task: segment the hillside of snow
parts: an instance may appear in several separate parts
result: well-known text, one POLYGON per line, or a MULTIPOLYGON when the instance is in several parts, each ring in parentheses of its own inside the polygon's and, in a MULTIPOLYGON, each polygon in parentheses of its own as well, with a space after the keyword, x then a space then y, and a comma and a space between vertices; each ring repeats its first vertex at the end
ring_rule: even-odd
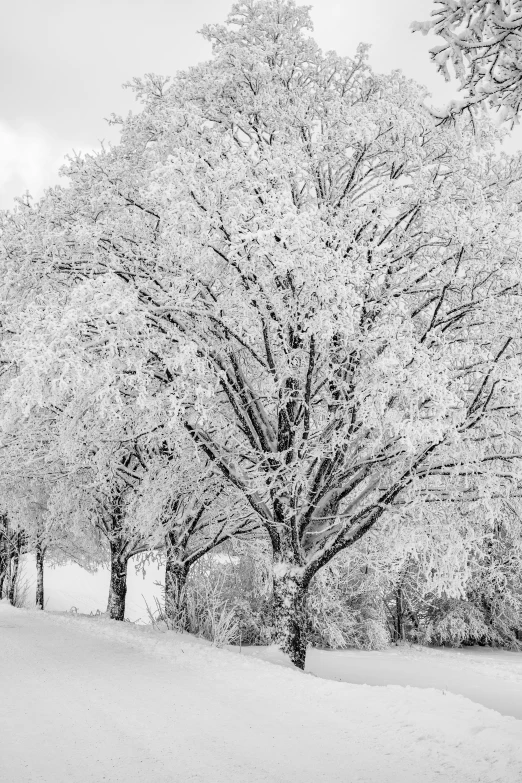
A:
POLYGON ((218 649, 187 636, 100 619, 17 610, 2 602, 0 606, 0 780, 9 783, 101 783, 282 783, 433 783, 519 783, 522 778, 522 722, 447 692, 398 686, 376 687, 325 680, 245 655, 218 649))

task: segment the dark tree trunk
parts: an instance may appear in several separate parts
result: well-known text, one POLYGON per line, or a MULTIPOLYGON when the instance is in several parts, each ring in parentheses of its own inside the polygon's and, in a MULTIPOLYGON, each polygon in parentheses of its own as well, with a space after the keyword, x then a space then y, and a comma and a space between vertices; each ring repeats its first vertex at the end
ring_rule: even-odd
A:
POLYGON ((36 563, 36 608, 42 610, 44 609, 44 564, 45 552, 40 542, 37 542, 35 549, 36 563))
POLYGON ((189 569, 188 565, 181 560, 180 555, 169 542, 169 537, 167 534, 166 539, 165 593, 165 615, 169 623, 177 630, 185 630, 186 626, 186 585, 189 569))
POLYGON ((404 613, 403 608, 403 597, 402 586, 398 586, 396 592, 395 600, 396 606, 396 642, 404 640, 404 628, 403 617, 404 613))
POLYGON ((0 599, 4 598, 4 586, 6 586, 6 596, 8 591, 8 576, 10 560, 9 532, 7 515, 0 515, 0 599))
POLYGON ((120 541, 111 542, 111 563, 110 584, 107 611, 111 619, 123 621, 125 614, 125 603, 127 588, 127 568, 128 558, 121 554, 122 548, 120 541))
POLYGON ((308 626, 306 612, 307 587, 303 585, 300 575, 300 570, 287 563, 276 561, 274 569, 273 588, 273 614, 274 620, 275 642, 297 668, 304 670, 308 640, 308 626))
POLYGON ((14 605, 16 598, 16 592, 18 576, 19 567, 20 553, 16 548, 11 558, 9 587, 8 594, 8 598, 11 604, 14 605))
POLYGON ((8 570, 9 559, 6 552, 0 550, 0 601, 4 596, 4 585, 7 584, 8 570))

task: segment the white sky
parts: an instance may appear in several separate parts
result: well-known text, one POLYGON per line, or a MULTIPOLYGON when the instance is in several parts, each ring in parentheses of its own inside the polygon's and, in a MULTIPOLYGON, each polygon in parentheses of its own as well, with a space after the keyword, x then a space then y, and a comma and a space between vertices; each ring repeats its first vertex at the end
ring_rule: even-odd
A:
MULTIPOLYGON (((0 208, 11 208, 14 197, 28 191, 37 198, 45 187, 57 181, 57 169, 70 150, 88 150, 98 146, 101 139, 116 140, 116 130, 108 127, 104 119, 112 113, 124 114, 133 106, 131 94, 120 87, 124 82, 147 72, 170 74, 210 57, 210 47, 196 32, 206 22, 222 22, 229 11, 232 0, 55 0, 26 0, 3 5, 0 59, 0 208)), ((436 72, 428 57, 431 39, 409 31, 411 21, 428 19, 433 3, 428 0, 314 0, 312 12, 316 39, 324 50, 334 49, 341 54, 351 55, 361 40, 372 44, 371 61, 376 70, 386 72, 399 67, 409 76, 428 86, 436 103, 445 103, 453 91, 436 72)))

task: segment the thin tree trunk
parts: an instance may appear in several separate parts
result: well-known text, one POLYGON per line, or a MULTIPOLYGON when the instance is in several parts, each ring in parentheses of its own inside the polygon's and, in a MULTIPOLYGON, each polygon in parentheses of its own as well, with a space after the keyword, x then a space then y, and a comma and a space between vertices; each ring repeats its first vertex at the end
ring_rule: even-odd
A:
POLYGON ((283 652, 288 655, 293 664, 302 671, 305 667, 306 653, 308 641, 308 625, 306 615, 306 604, 307 590, 301 582, 298 570, 290 564, 276 561, 273 582, 273 610, 275 637, 275 641, 283 652))
POLYGON ((181 560, 179 554, 169 543, 167 535, 165 575, 165 615, 172 627, 178 630, 184 630, 186 627, 186 585, 189 569, 186 563, 181 560))
POLYGON ((7 597, 8 587, 7 589, 10 558, 8 520, 6 515, 0 515, 0 599, 4 598, 4 587, 6 587, 5 593, 7 597))
POLYGON ((119 541, 111 542, 111 563, 110 584, 107 611, 111 619, 123 621, 125 614, 125 603, 127 588, 127 568, 128 558, 121 555, 121 545, 119 541))
POLYGON ((396 642, 400 641, 404 639, 403 612, 403 605, 402 586, 398 585, 396 592, 396 642))
POLYGON ((40 542, 37 542, 35 547, 36 565, 36 608, 42 610, 44 609, 44 564, 45 552, 40 542))
POLYGON ((10 568, 10 577, 8 597, 9 601, 13 606, 15 604, 16 594, 17 581, 18 577, 19 565, 20 553, 16 548, 13 554, 12 553, 10 568))
POLYGON ((8 573, 8 558, 6 552, 0 549, 0 601, 4 596, 4 587, 8 573))

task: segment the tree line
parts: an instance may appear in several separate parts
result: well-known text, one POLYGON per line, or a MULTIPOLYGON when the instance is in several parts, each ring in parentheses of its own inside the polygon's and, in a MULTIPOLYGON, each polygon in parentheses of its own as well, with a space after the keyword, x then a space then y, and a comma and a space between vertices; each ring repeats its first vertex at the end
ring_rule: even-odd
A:
MULTIPOLYGON (((141 109, 127 118, 111 118, 120 128, 120 143, 70 160, 62 171, 66 184, 48 190, 36 204, 27 198, 1 217, 2 504, 14 530, 20 528, 43 562, 46 555, 89 564, 111 560, 109 616, 124 619, 127 566, 131 558, 159 552, 165 565, 165 612, 173 622, 184 616, 187 578, 197 563, 229 542, 245 541, 269 554, 271 639, 301 668, 334 579, 339 596, 351 577, 350 562, 362 581, 386 561, 392 579, 394 638, 421 627, 420 598, 464 596, 471 579, 490 585, 476 593, 479 605, 496 578, 505 580, 515 617, 521 596, 516 574, 520 556, 521 401, 520 342, 522 160, 498 152, 499 132, 484 113, 478 145, 475 114, 461 110, 442 124, 425 105, 426 92, 401 74, 374 74, 362 45, 352 59, 320 51, 312 36, 308 10, 289 0, 245 0, 235 4, 225 25, 207 25, 202 32, 213 48, 213 59, 168 79, 150 74, 131 83, 141 109)), ((517 638, 516 620, 506 619, 507 634, 517 638)))

